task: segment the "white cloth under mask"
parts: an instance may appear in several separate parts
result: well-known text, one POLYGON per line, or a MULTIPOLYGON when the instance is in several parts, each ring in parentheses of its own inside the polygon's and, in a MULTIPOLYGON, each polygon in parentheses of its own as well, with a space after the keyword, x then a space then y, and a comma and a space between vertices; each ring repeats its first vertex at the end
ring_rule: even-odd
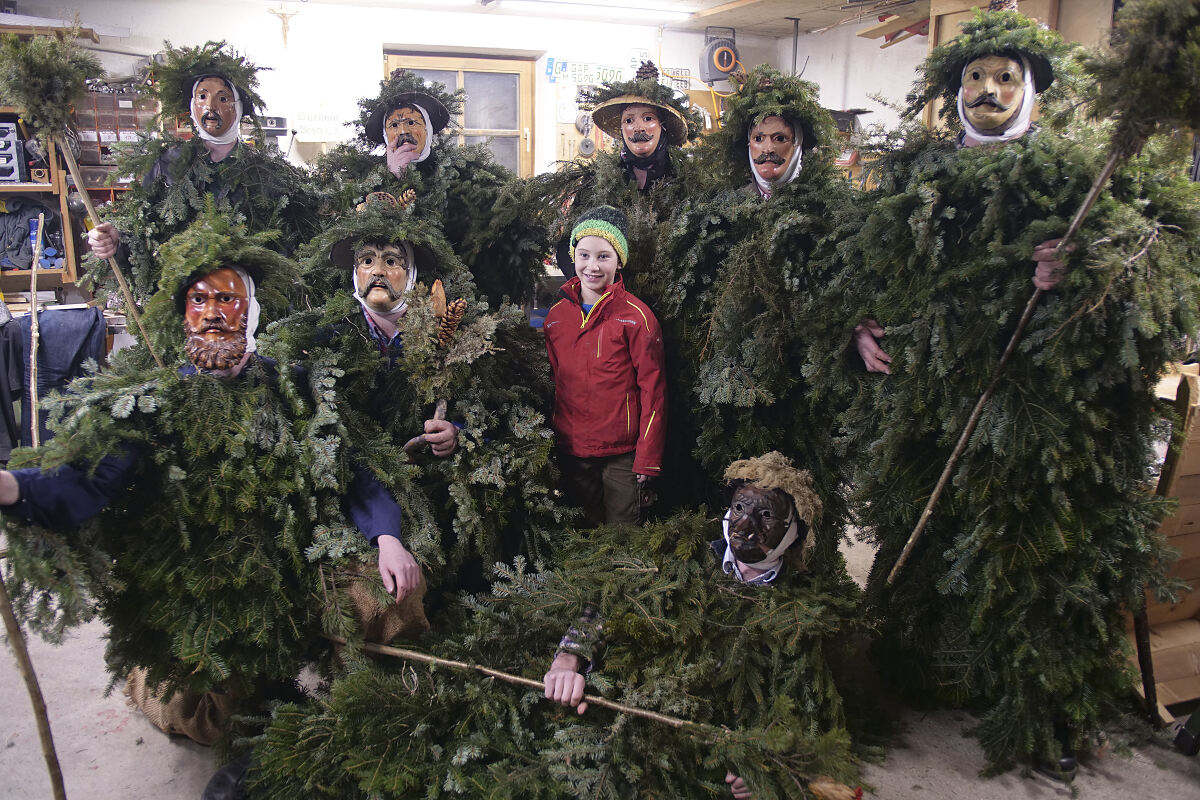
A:
MULTIPOLYGON (((403 249, 408 264, 406 285, 397 303, 387 312, 387 316, 394 315, 396 319, 407 310, 407 302, 405 298, 406 293, 412 290, 417 280, 417 268, 411 243, 404 241, 395 245, 403 249)), ((376 314, 380 313, 369 307, 362 294, 358 282, 358 272, 356 267, 352 270, 353 296, 367 311, 376 314)))
MULTIPOLYGON (((1024 55, 1018 55, 1023 68, 1024 91, 1021 104, 1009 128, 1001 134, 985 134, 978 130, 970 121, 965 113, 963 96, 964 92, 961 82, 957 97, 957 108, 960 119, 969 137, 980 143, 998 143, 1012 141, 1024 135, 1029 130, 1036 89, 1029 60, 1024 55)), ((965 75, 968 64, 963 67, 963 75, 965 75)))
POLYGON ((256 296, 256 285, 254 280, 244 269, 235 266, 230 268, 243 280, 246 287, 247 297, 247 310, 245 320, 246 353, 253 353, 257 350, 255 335, 260 320, 261 308, 256 296))
POLYGON ((729 526, 730 522, 730 511, 727 510, 722 522, 724 539, 726 543, 726 550, 723 562, 726 572, 730 572, 729 565, 736 572, 738 579, 744 582, 769 583, 776 577, 785 552, 796 542, 799 537, 798 517, 793 513, 791 517, 787 531, 777 546, 767 553, 762 561, 752 563, 744 562, 748 566, 765 573, 749 582, 744 579, 738 566, 738 562, 730 544, 729 526))
MULTIPOLYGON (((409 163, 420 163, 427 159, 431 151, 431 144, 434 137, 431 122, 429 115, 423 107, 415 103, 405 102, 402 107, 406 106, 414 108, 421 114, 425 124, 426 130, 425 142, 422 150, 418 157, 409 163)), ((387 146, 387 119, 391 112, 389 111, 384 117, 381 127, 381 133, 383 138, 385 149, 387 146)))
POLYGON ((757 170, 752 153, 747 149, 751 171, 761 196, 769 197, 774 190, 791 182, 796 178, 801 168, 803 152, 802 148, 803 140, 803 133, 798 126, 788 121, 796 132, 794 136, 796 140, 792 155, 781 174, 773 180, 768 180, 762 177, 757 170))
POLYGON ((195 81, 192 88, 192 100, 190 106, 190 113, 196 133, 202 140, 216 144, 229 144, 237 140, 240 134, 240 125, 243 114, 242 102, 237 88, 227 81, 222 80, 231 88, 234 98, 234 104, 235 120, 228 130, 220 136, 216 136, 206 131, 203 127, 196 111, 196 103, 195 96, 196 88, 200 82, 208 78, 220 76, 203 76, 195 81))

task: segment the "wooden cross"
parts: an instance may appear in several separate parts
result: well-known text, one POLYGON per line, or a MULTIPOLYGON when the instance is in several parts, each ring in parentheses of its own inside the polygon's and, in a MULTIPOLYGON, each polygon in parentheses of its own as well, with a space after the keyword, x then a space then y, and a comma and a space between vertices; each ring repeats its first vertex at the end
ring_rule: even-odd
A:
POLYGON ((282 38, 284 46, 287 47, 287 38, 289 27, 289 18, 299 13, 298 11, 290 11, 286 10, 281 1, 280 7, 276 9, 267 8, 268 12, 279 17, 282 27, 282 38))

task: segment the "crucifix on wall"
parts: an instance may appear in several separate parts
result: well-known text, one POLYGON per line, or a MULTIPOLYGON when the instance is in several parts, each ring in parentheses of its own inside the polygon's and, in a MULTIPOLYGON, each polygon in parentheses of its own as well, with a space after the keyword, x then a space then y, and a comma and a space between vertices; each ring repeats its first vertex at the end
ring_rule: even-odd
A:
POLYGON ((285 9, 281 1, 279 9, 267 8, 268 12, 280 18, 282 28, 281 33, 284 46, 286 47, 289 27, 289 21, 291 17, 299 13, 298 11, 292 11, 285 9))

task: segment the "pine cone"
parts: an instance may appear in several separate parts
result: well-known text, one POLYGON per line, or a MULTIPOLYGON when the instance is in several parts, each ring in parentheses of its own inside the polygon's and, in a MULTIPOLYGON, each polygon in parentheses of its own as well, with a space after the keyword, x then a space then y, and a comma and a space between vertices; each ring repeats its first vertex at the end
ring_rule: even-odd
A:
POLYGON ((642 62, 635 75, 635 81, 651 80, 657 82, 659 78, 659 71, 655 64, 650 59, 642 62))
POLYGON ((432 304, 435 316, 440 320, 445 319, 447 308, 447 303, 443 285, 440 279, 436 279, 433 284, 430 291, 432 304))
POLYGON ((442 319, 438 332, 438 339, 439 345, 444 347, 448 346, 465 313, 467 303, 465 299, 460 298, 448 304, 445 315, 442 319))
POLYGON ((400 209, 407 209, 416 199, 417 195, 415 189, 410 188, 402 192, 399 198, 398 202, 400 209))

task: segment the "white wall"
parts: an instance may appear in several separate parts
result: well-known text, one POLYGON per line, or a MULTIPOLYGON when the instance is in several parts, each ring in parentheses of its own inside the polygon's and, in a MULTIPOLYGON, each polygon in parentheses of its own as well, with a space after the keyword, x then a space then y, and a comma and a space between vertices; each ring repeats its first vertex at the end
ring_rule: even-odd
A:
MULTIPOLYGON (((18 1, 19 14, 70 19, 78 14, 85 25, 127 27, 128 38, 103 37, 100 47, 149 54, 160 50, 165 39, 177 46, 198 45, 209 39, 224 39, 258 65, 273 69, 260 74, 260 90, 270 115, 286 117, 291 127, 303 127, 307 140, 341 140, 352 135, 341 123, 357 118, 357 98, 376 95, 383 74, 382 51, 434 49, 537 57, 535 95, 535 171, 552 170, 556 155, 556 115, 559 92, 546 76, 547 57, 626 68, 625 78, 633 77, 628 67, 635 51, 646 51, 660 67, 687 67, 696 75, 704 35, 666 30, 661 35, 657 26, 609 24, 500 15, 395 9, 338 4, 289 2, 285 6, 300 13, 290 18, 287 47, 282 44, 280 19, 266 10, 279 7, 279 0, 79 0, 64 2, 18 1)), ((777 41, 760 37, 738 37, 739 49, 744 62, 751 65, 777 58, 777 41)), ((135 56, 108 54, 104 64, 111 74, 128 71, 135 56)))
MULTIPOLYGON (((796 62, 798 73, 803 69, 802 77, 819 84, 821 102, 824 107, 836 110, 855 108, 869 109, 873 112, 862 117, 861 122, 866 125, 881 124, 891 128, 899 122, 899 115, 885 105, 871 99, 868 95, 880 95, 893 104, 902 106, 916 76, 916 70, 927 55, 928 37, 917 36, 884 49, 879 48, 883 40, 858 37, 855 32, 871 25, 871 19, 858 23, 843 25, 821 34, 803 34, 799 37, 796 62)), ((790 36, 777 41, 776 64, 790 72, 792 60, 792 40, 790 36)))

